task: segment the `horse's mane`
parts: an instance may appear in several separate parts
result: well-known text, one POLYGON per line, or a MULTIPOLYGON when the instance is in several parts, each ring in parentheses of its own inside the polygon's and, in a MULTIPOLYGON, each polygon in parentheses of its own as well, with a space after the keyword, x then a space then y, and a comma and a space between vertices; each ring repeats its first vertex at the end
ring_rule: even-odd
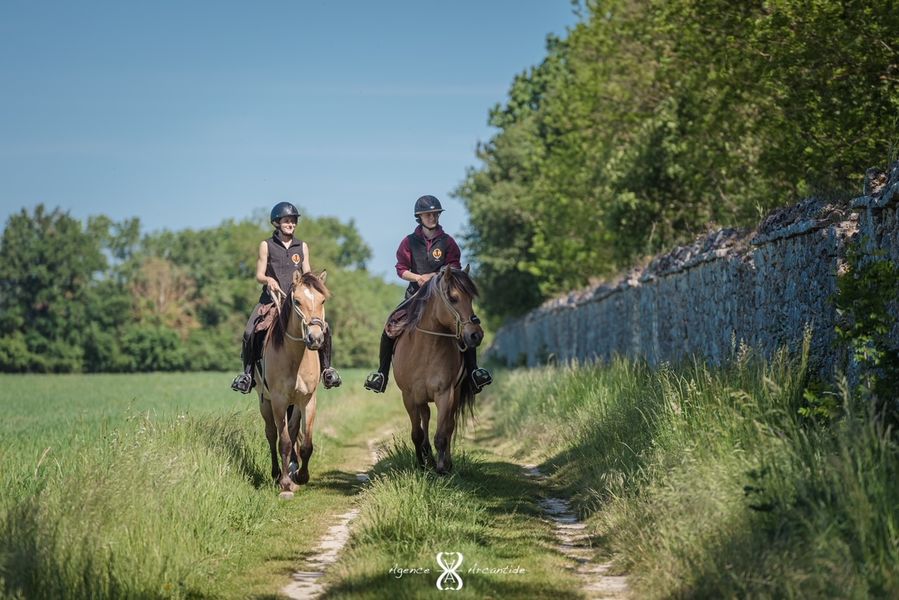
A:
MULTIPOLYGON (((426 282, 410 300, 407 310, 407 319, 402 331, 407 332, 414 330, 419 324, 424 315, 428 301, 435 292, 440 277, 433 277, 426 282)), ((479 293, 475 283, 464 270, 451 268, 442 275, 447 278, 450 288, 465 294, 472 298, 476 298, 479 293)))
POLYGON ((477 298, 479 295, 479 291, 476 285, 466 271, 459 269, 451 269, 450 271, 452 276, 451 283, 452 288, 462 292, 472 298, 477 298))
MULTIPOLYGON (((278 317, 278 326, 273 328, 272 333, 272 342, 274 347, 279 347, 283 344, 284 336, 289 320, 293 308, 291 300, 295 286, 291 283, 282 301, 278 317)), ((302 273, 300 283, 314 289, 323 295, 326 299, 330 297, 330 292, 320 278, 311 272, 302 273)))
POLYGON ((330 297, 330 292, 320 278, 311 272, 305 272, 301 277, 301 283, 313 288, 324 296, 326 299, 330 297))

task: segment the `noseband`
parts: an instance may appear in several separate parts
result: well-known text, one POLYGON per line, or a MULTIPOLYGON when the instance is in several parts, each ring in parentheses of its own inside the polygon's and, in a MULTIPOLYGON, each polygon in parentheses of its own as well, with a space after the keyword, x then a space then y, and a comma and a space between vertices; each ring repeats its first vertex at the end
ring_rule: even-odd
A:
MULTIPOLYGON (((437 332, 423 329, 420 327, 416 326, 416 330, 427 334, 444 337, 449 337, 455 339, 460 352, 465 352, 468 348, 463 338, 463 329, 466 324, 476 324, 480 321, 475 321, 475 316, 473 313, 471 319, 463 320, 460 314, 452 305, 447 295, 440 286, 440 280, 434 282, 437 287, 437 293, 453 316, 455 323, 455 333, 437 332)), ((440 279, 443 279, 441 273, 440 279)))

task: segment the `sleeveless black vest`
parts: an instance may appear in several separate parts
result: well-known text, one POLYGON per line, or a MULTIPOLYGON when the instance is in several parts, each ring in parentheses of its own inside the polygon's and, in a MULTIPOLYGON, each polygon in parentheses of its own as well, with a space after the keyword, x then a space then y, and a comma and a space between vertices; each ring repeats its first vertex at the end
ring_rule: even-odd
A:
MULTIPOLYGON (((291 242, 290 247, 286 248, 275 235, 266 240, 268 247, 268 260, 265 275, 275 278, 283 291, 287 292, 293 280, 294 272, 302 272, 304 258, 302 240, 294 238, 291 242)), ((266 286, 263 287, 259 302, 264 304, 274 302, 268 293, 266 286)))
MULTIPOLYGON (((427 242, 413 233, 408 236, 411 253, 411 271, 416 274, 425 274, 438 272, 446 263, 446 249, 448 236, 443 232, 431 241, 430 251, 428 250, 427 242)), ((420 286, 414 282, 410 282, 406 292, 407 298, 416 292, 420 286)))

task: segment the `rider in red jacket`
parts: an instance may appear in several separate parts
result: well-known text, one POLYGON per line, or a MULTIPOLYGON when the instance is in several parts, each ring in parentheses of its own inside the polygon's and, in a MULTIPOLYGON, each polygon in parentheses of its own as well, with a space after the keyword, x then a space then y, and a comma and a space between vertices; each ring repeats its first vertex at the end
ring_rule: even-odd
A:
MULTIPOLYGON (((396 254, 397 259, 396 270, 399 277, 409 283, 406 292, 407 301, 421 286, 438 273, 443 266, 461 269, 459 246, 452 237, 445 232, 439 224, 439 217, 443 210, 439 200, 430 194, 417 199, 414 208, 414 216, 419 224, 413 232, 402 240, 396 254)), ((364 382, 364 387, 377 393, 383 393, 386 389, 393 350, 394 340, 383 331, 380 346, 380 365, 378 371, 371 373, 364 382)), ((476 348, 470 348, 464 352, 466 372, 470 374, 476 394, 493 381, 487 370, 477 366, 476 348)))

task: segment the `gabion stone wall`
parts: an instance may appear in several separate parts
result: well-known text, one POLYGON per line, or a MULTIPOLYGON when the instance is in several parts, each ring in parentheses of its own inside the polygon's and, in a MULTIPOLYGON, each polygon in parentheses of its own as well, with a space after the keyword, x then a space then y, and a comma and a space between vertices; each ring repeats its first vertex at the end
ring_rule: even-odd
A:
POLYGON ((510 366, 539 364, 551 360, 564 362, 605 360, 615 355, 644 358, 654 365, 664 361, 676 363, 697 356, 715 365, 728 361, 744 344, 768 356, 782 346, 800 348, 807 327, 812 335, 810 359, 815 370, 822 373, 832 372, 837 356, 834 328, 837 315, 832 301, 847 244, 860 244, 864 252, 884 251, 899 266, 899 223, 896 216, 899 203, 899 161, 889 173, 869 173, 865 195, 848 206, 810 199, 770 214, 755 231, 724 229, 653 259, 647 267, 631 271, 616 282, 606 283, 552 300, 518 320, 507 323, 498 332, 487 355, 510 366))

